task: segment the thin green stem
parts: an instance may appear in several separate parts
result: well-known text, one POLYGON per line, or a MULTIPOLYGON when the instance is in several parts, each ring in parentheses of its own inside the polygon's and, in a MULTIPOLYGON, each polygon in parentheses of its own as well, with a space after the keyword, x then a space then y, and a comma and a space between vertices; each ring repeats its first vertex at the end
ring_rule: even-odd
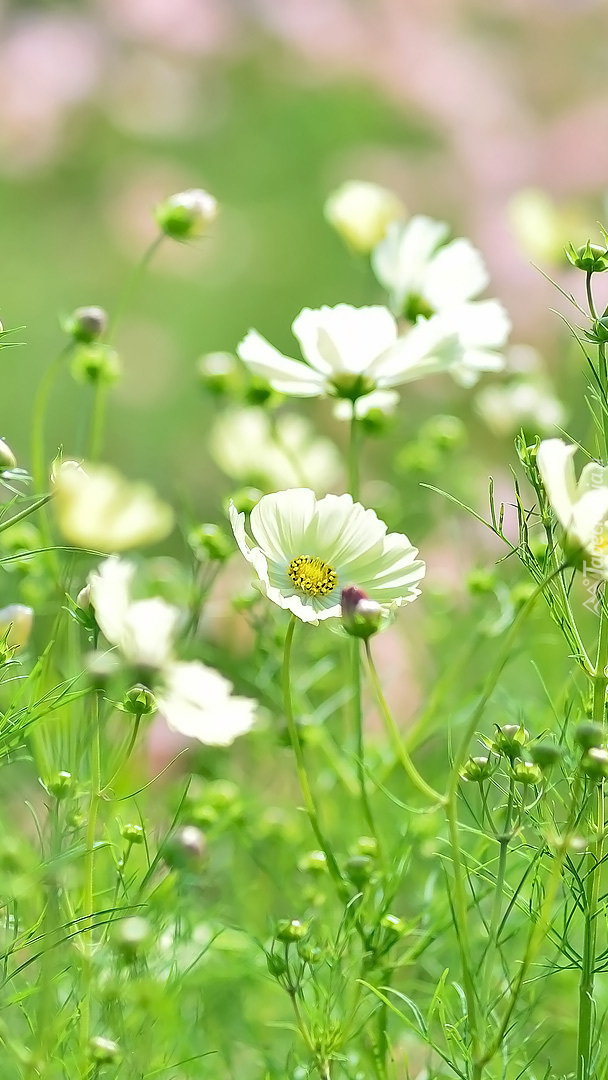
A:
POLYGON ((101 783, 101 758, 100 735, 99 692, 94 692, 92 711, 92 744, 90 793, 86 839, 86 851, 84 865, 84 879, 83 912, 85 919, 82 924, 82 946, 84 966, 84 990, 81 1008, 81 1044, 84 1054, 87 1050, 90 1032, 91 992, 92 970, 93 930, 91 923, 94 912, 94 864, 96 827, 101 783))
POLYGON ((481 984, 484 989, 482 999, 487 1005, 486 1015, 489 1015, 490 988, 497 949, 502 915, 502 905, 506 873, 509 844, 513 836, 512 819, 515 791, 515 778, 511 775, 507 805, 504 818, 502 833, 498 836, 499 854, 493 903, 488 934, 488 945, 482 968, 481 984))
POLYGON ((441 805, 444 801, 443 796, 424 780, 416 768, 403 742, 400 732, 384 696, 371 651, 370 642, 368 638, 365 643, 366 654, 371 682, 385 728, 391 739, 395 753, 408 777, 418 790, 433 802, 441 805))
POLYGON ((320 849, 324 852, 328 869, 336 886, 339 895, 345 902, 350 899, 349 891, 343 878, 330 845, 326 838, 320 825, 318 813, 308 778, 303 751, 294 717, 291 692, 291 655, 293 639, 297 618, 292 614, 285 638, 282 679, 284 710, 289 735, 295 759, 297 772, 306 812, 312 829, 320 849))
POLYGON ((359 500, 359 424, 355 409, 355 403, 353 402, 352 407, 353 411, 350 426, 350 434, 348 454, 348 474, 349 490, 354 501, 359 500))
POLYGON ((35 395, 32 416, 31 447, 31 465, 35 491, 44 490, 48 485, 46 470, 44 440, 45 421, 50 393, 56 377, 73 347, 71 342, 60 351, 49 365, 42 377, 35 395))
POLYGON ((379 839, 368 796, 366 784, 365 749, 363 730, 362 694, 361 683, 361 665, 360 644, 358 639, 353 637, 350 641, 351 661, 351 673, 353 692, 353 715, 356 743, 357 771, 359 786, 359 792, 365 821, 372 837, 374 837, 379 849, 379 839))

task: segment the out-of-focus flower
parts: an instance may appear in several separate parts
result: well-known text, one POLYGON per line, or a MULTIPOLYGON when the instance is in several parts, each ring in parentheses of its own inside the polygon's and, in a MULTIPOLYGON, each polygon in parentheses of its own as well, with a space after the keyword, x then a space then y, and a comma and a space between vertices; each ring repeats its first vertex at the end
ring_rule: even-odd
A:
POLYGON ((105 559, 89 576, 89 598, 94 610, 96 620, 106 639, 117 647, 130 664, 155 669, 161 668, 171 656, 175 637, 180 618, 179 610, 158 597, 133 601, 132 593, 136 570, 134 564, 119 558, 105 559))
POLYGON ((13 452, 8 445, 3 439, 0 439, 0 473, 14 469, 17 464, 17 460, 13 452))
POLYGON ((217 218, 218 206, 216 199, 204 189, 190 189, 170 196, 156 207, 155 217, 163 233, 176 240, 186 240, 195 239, 205 234, 209 225, 217 218))
POLYGON ((173 524, 173 513, 170 507, 159 499, 151 488, 144 484, 131 483, 109 467, 88 464, 84 467, 74 462, 67 461, 54 469, 52 476, 54 487, 54 503, 58 526, 66 539, 75 545, 111 553, 155 542, 163 538, 171 531, 173 524))
POLYGON ((255 721, 256 703, 251 699, 232 695, 233 685, 216 671, 197 661, 187 663, 174 662, 166 667, 156 696, 159 708, 169 727, 185 736, 210 745, 229 745, 235 738, 251 729, 255 721))
POLYGON ((209 443, 214 460, 227 475, 243 483, 270 491, 280 488, 308 484, 318 491, 326 491, 341 473, 341 460, 338 450, 330 440, 317 435, 315 429, 304 417, 287 413, 271 416, 264 409, 251 408, 228 411, 221 415, 213 426, 209 443))
POLYGON ((105 333, 108 323, 108 317, 106 311, 98 306, 87 306, 76 309, 64 322, 63 327, 66 333, 80 343, 90 343, 97 340, 105 333))
POLYGON ((245 515, 231 506, 230 516, 238 547, 257 573, 260 590, 277 605, 290 611, 303 621, 313 623, 341 615, 341 594, 345 586, 356 585, 378 603, 395 607, 418 597, 420 591, 416 586, 425 574, 425 564, 417 558, 418 552, 404 534, 387 534, 387 527, 372 511, 353 501, 350 495, 328 495, 318 501, 310 489, 292 489, 264 496, 250 513, 250 526, 255 543, 251 542, 245 530, 245 515))
POLYGON ((238 347, 238 354, 251 371, 267 379, 276 390, 289 395, 308 397, 326 394, 355 400, 377 389, 406 383, 449 368, 463 357, 457 334, 437 319, 421 320, 399 337, 395 319, 386 307, 376 306, 357 308, 344 304, 334 307, 306 308, 293 320, 292 329, 307 363, 286 357, 254 330, 250 330, 238 347))
POLYGON ((574 557, 589 556, 590 562, 585 559, 584 566, 585 573, 595 573, 608 578, 608 468, 596 462, 589 462, 583 469, 577 483, 574 469, 573 458, 578 446, 566 443, 561 438, 541 441, 536 457, 538 468, 551 506, 565 533, 564 549, 574 557))
POLYGON ((498 299, 480 300, 476 299, 489 283, 489 276, 480 254, 467 239, 460 238, 445 244, 449 229, 446 224, 418 214, 405 224, 395 223, 389 226, 385 237, 372 253, 372 265, 377 278, 389 293, 394 310, 405 313, 411 320, 421 317, 438 320, 444 333, 456 335, 463 351, 460 361, 451 367, 451 372, 462 385, 471 385, 477 381, 480 372, 501 370, 505 364, 500 351, 506 343, 512 325, 506 311, 498 299))
POLYGON ((14 604, 0 609, 0 638, 4 639, 7 634, 6 641, 9 648, 23 647, 29 639, 33 624, 34 613, 31 608, 20 604, 14 604))
POLYGON ((503 386, 496 385, 484 387, 475 397, 475 408, 493 432, 500 436, 516 433, 522 427, 531 427, 543 434, 548 434, 564 424, 566 417, 566 410, 562 403, 554 396, 548 383, 541 379, 533 380, 523 380, 519 379, 503 386))
POLYGON ((344 183, 329 196, 324 207, 324 214, 330 225, 335 229, 351 248, 358 252, 369 253, 383 238, 390 223, 405 217, 405 207, 397 195, 391 190, 372 182, 352 180, 344 183))
POLYGON ((337 400, 333 408, 333 415, 340 420, 351 420, 354 413, 357 418, 362 419, 368 415, 371 411, 376 410, 388 416, 393 414, 400 399, 399 394, 393 390, 377 390, 353 402, 346 399, 337 400))
POLYGON ((558 205, 544 190, 532 188, 527 188, 516 192, 509 201, 508 208, 509 221, 516 240, 524 253, 533 260, 554 265, 563 265, 565 261, 564 248, 572 236, 586 235, 590 232, 591 224, 585 220, 583 214, 575 207, 558 205))

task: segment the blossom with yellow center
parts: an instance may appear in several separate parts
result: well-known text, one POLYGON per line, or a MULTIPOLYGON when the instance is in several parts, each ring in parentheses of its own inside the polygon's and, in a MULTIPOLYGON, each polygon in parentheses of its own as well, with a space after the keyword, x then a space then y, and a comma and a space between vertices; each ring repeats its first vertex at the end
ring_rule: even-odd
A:
POLYGON ((251 540, 246 531, 244 513, 239 514, 233 505, 230 509, 231 523, 240 550, 256 571, 261 591, 277 605, 290 611, 303 621, 313 623, 341 615, 341 593, 345 586, 356 585, 378 604, 394 607, 415 599, 419 594, 418 583, 425 574, 425 564, 417 558, 418 553, 404 534, 387 533, 387 527, 373 511, 352 500, 350 495, 327 495, 318 501, 308 488, 298 488, 263 496, 253 509, 250 516, 251 540))

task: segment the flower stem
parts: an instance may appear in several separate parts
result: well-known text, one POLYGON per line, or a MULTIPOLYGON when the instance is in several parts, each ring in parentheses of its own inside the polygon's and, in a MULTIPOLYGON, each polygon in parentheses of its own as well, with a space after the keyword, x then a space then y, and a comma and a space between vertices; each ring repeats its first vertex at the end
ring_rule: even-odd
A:
POLYGON ((339 895, 345 902, 350 899, 349 892, 330 845, 325 837, 320 825, 319 818, 311 788, 309 783, 303 751, 294 717, 291 693, 291 653, 296 621, 296 617, 292 614, 285 638, 282 678, 284 709, 288 731, 296 763, 298 777, 306 811, 310 824, 320 849, 324 852, 328 869, 334 881, 339 895))
POLYGON ((355 412, 355 403, 353 403, 353 410, 350 428, 350 434, 348 454, 348 474, 349 490, 354 501, 358 501, 359 497, 359 434, 358 419, 355 412))
POLYGON ((361 677, 361 660, 359 639, 352 638, 350 642, 351 656, 351 671, 353 691, 353 706, 356 741, 357 771, 363 815, 371 836, 375 838, 379 851, 380 843, 371 808, 366 787, 365 746, 363 732, 363 723, 361 677))
POLYGON ((491 982, 495 958, 498 947, 498 940, 501 922, 503 894, 506 874, 508 850, 510 842, 513 836, 512 825, 512 819, 515 791, 515 778, 511 776, 506 810, 501 834, 497 837, 499 844, 499 854, 496 878, 494 898, 488 934, 488 946, 482 969, 481 984, 484 989, 482 1000, 486 1002, 487 1008, 486 1015, 490 1016, 490 1000, 491 982))
POLYGON ((84 866, 84 885, 82 935, 82 943, 84 963, 84 991, 81 1009, 81 1043, 84 1055, 87 1051, 90 1031, 90 1019, 93 936, 92 920, 94 913, 94 869, 95 835, 101 783, 101 758, 100 735, 99 694, 96 690, 93 695, 91 779, 91 785, 86 836, 86 852, 84 866))
POLYGON ((408 777, 421 793, 430 798, 432 802, 439 804, 444 802, 443 796, 427 783, 415 767, 403 742, 399 730, 383 693, 381 685, 373 659, 369 639, 365 641, 366 654, 369 668, 370 678, 384 725, 392 741, 395 753, 408 777))
POLYGON ((56 377, 73 346, 70 341, 51 362, 42 377, 34 399, 30 453, 31 457, 31 466, 35 492, 41 492, 47 488, 47 482, 45 460, 44 435, 45 421, 50 393, 56 377))

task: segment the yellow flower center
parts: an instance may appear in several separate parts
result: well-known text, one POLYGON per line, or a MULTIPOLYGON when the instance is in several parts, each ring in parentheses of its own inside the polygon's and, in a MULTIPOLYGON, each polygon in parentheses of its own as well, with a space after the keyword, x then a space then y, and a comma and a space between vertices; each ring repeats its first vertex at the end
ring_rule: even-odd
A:
POLYGON ((310 596, 324 596, 331 592, 336 586, 338 582, 338 575, 331 565, 318 557, 306 555, 301 555, 291 560, 287 568, 288 575, 296 588, 310 596))

